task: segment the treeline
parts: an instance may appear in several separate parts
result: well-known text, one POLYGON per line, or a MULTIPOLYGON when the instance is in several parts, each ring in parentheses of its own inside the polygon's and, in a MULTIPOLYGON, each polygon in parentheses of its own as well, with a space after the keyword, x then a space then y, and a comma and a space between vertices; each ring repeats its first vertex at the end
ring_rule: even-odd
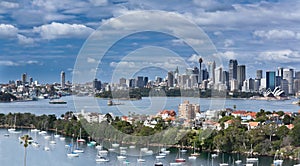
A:
POLYGON ((13 95, 9 93, 0 92, 0 102, 9 102, 13 100, 17 100, 16 96, 13 95))
POLYGON ((243 98, 249 98, 253 96, 257 96, 261 95, 259 93, 245 92, 234 92, 229 96, 228 92, 226 91, 221 91, 209 89, 205 90, 201 90, 197 88, 193 89, 181 89, 177 88, 173 89, 169 89, 165 87, 160 87, 162 88, 133 88, 128 90, 124 90, 106 91, 99 93, 95 94, 95 97, 106 98, 136 98, 140 99, 142 97, 156 96, 179 97, 198 97, 202 98, 219 97, 226 98, 224 97, 243 98))
POLYGON ((74 133, 74 137, 78 137, 80 128, 82 128, 82 134, 81 132, 82 137, 86 138, 89 136, 88 135, 81 124, 73 114, 72 112, 67 112, 64 114, 60 116, 62 117, 58 118, 53 114, 54 115, 37 115, 29 113, 10 113, 6 114, 0 113, 0 126, 4 128, 7 128, 15 126, 20 129, 25 128, 34 128, 42 130, 50 130, 54 131, 57 129, 59 133, 69 136, 72 136, 74 133))

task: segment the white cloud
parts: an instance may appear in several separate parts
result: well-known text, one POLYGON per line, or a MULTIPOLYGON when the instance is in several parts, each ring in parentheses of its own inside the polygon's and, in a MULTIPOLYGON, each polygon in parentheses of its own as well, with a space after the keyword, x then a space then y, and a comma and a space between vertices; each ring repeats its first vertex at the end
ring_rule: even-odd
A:
POLYGON ((224 42, 224 47, 230 47, 234 45, 234 41, 230 39, 226 39, 224 42))
POLYGON ((89 63, 96 63, 97 62, 96 59, 89 57, 87 59, 88 64, 89 63))
POLYGON ((18 66, 18 64, 12 61, 7 60, 1 61, 0 59, 0 66, 18 66))
POLYGON ((269 40, 280 39, 278 40, 283 39, 300 39, 300 33, 295 32, 290 30, 282 30, 275 29, 267 31, 260 30, 254 31, 253 34, 254 36, 267 39, 269 40))
POLYGON ((136 62, 122 61, 120 62, 111 62, 110 65, 112 67, 117 67, 117 66, 122 69, 130 68, 134 68, 137 67, 135 63, 136 62))
POLYGON ((29 45, 34 43, 34 39, 29 37, 23 36, 25 35, 18 34, 17 37, 20 45, 21 44, 29 45))
POLYGON ((18 32, 18 28, 15 27, 15 26, 8 24, 0 24, 0 38, 14 37, 16 36, 18 32))
POLYGON ((33 31, 40 34, 40 36, 44 39, 48 39, 48 40, 60 38, 81 38, 86 37, 91 34, 94 30, 93 29, 81 24, 73 24, 61 23, 53 22, 50 24, 48 24, 33 28, 33 31))
POLYGON ((39 64, 39 61, 34 60, 30 60, 25 63, 31 65, 38 64, 39 64))
POLYGON ((103 6, 107 5, 108 1, 106 0, 89 0, 90 2, 91 3, 95 6, 103 6))
POLYGON ((195 62, 198 63, 199 62, 199 58, 202 58, 200 55, 192 54, 188 59, 187 61, 191 62, 195 62))
POLYGON ((235 52, 231 51, 228 51, 224 52, 220 52, 215 55, 221 58, 225 58, 226 60, 233 59, 237 59, 237 54, 235 52))
POLYGON ((19 4, 18 3, 3 1, 1 1, 0 3, 0 7, 1 5, 2 7, 10 9, 19 8, 19 4))
POLYGON ((300 61, 300 53, 298 51, 294 51, 289 49, 284 49, 286 50, 267 51, 260 53, 258 57, 256 58, 259 59, 261 61, 275 62, 279 64, 286 63, 299 63, 300 61))

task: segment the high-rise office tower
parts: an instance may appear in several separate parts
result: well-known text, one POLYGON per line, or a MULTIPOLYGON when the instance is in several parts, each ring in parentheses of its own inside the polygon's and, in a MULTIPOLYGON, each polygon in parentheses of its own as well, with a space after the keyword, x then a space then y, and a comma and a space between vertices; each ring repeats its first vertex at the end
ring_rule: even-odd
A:
POLYGON ((170 87, 174 87, 174 76, 173 72, 169 71, 168 74, 167 81, 168 79, 168 86, 170 87))
POLYGON ((215 83, 217 84, 222 83, 222 77, 223 79, 222 74, 222 67, 219 67, 215 69, 215 83))
POLYGON ((266 89, 270 89, 269 88, 273 91, 275 89, 276 81, 276 75, 275 71, 267 71, 266 74, 266 89))
POLYGON ((142 76, 138 76, 136 82, 136 87, 140 88, 144 87, 144 77, 142 76))
POLYGON ((246 66, 244 65, 241 65, 237 66, 237 77, 239 89, 240 91, 243 85, 244 80, 246 80, 246 66))
POLYGON ((294 70, 292 69, 283 69, 283 79, 286 79, 288 82, 288 93, 285 94, 293 94, 293 84, 294 74, 294 70))
POLYGON ((22 80, 22 84, 25 85, 27 81, 27 73, 23 73, 22 75, 22 79, 20 80, 22 80))
POLYGON ((237 79, 237 68, 238 64, 237 60, 231 59, 229 62, 229 80, 237 79))
POLYGON ((208 73, 209 77, 213 83, 214 81, 215 83, 215 75, 214 70, 215 72, 216 65, 215 61, 211 62, 208 62, 207 65, 208 73))
POLYGON ((147 86, 149 79, 148 77, 144 77, 144 86, 147 86))
POLYGON ((202 65, 203 59, 201 58, 199 58, 199 73, 198 82, 199 84, 202 83, 203 78, 202 73, 202 65))
POLYGON ((93 81, 93 89, 96 90, 101 90, 101 82, 99 79, 98 81, 96 77, 93 81))
POLYGON ((300 79, 300 71, 296 71, 298 72, 295 72, 295 79, 300 79))
POLYGON ((283 68, 282 67, 278 67, 277 70, 277 76, 279 76, 282 80, 283 76, 283 68))
POLYGON ((261 70, 257 70, 256 73, 256 79, 258 79, 258 80, 263 78, 263 71, 261 70))
POLYGON ((229 72, 227 71, 223 71, 222 74, 222 83, 226 85, 227 89, 229 88, 229 72))
POLYGON ((64 88, 65 88, 65 72, 63 71, 61 71, 61 87, 64 88))

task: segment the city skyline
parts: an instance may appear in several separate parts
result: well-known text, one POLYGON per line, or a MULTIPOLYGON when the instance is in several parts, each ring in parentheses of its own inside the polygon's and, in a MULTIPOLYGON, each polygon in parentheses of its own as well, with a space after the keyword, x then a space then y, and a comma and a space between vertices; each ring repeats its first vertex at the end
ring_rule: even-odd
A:
MULTIPOLYGON (((60 82, 59 72, 66 71, 66 80, 72 81, 72 73, 77 54, 89 35, 106 22, 122 15, 141 10, 160 10, 178 13, 196 24, 203 29, 217 49, 218 55, 222 58, 223 64, 227 64, 229 59, 238 59, 239 63, 247 66, 247 77, 255 78, 255 73, 257 69, 277 71, 274 67, 280 66, 300 71, 298 65, 300 57, 298 45, 300 33, 297 25, 300 6, 298 2, 277 0, 259 1, 261 0, 239 2, 235 1, 208 0, 183 2, 137 1, 133 0, 123 1, 90 0, 86 1, 56 1, 35 0, 31 1, 1 1, 0 6, 0 38, 2 50, 0 54, 0 68, 1 72, 0 81, 2 83, 19 78, 22 73, 27 73, 34 78, 38 78, 41 83, 52 82, 60 82), (23 17, 27 18, 25 22, 23 17)), ((205 55, 195 55, 194 51, 177 38, 162 34, 148 32, 130 35, 109 50, 100 65, 96 77, 101 76, 104 81, 108 82, 112 79, 108 71, 113 71, 119 63, 130 67, 136 64, 131 61, 122 61, 122 58, 133 51, 150 45, 163 47, 174 51, 183 58, 192 67, 198 64, 198 58, 205 55)), ((86 63, 99 63, 91 58, 86 63)), ((169 66, 176 66, 176 62, 167 62, 169 66)), ((191 39, 190 42, 201 43, 201 41, 191 39)), ((184 26, 174 20, 177 26, 184 26)), ((156 23, 152 25, 159 27, 161 23, 156 23)), ((149 53, 143 53, 143 57, 149 56, 149 53)), ((155 73, 159 73, 160 69, 156 69, 155 73)), ((153 56, 164 56, 162 54, 153 56)))

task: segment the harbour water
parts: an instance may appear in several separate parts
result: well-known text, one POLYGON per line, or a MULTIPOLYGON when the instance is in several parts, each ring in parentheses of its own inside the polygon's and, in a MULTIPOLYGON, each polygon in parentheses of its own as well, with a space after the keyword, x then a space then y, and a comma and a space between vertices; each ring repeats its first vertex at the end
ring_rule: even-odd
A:
MULTIPOLYGON (((127 159, 122 161, 118 160, 117 157, 120 151, 119 148, 115 148, 115 152, 109 152, 107 158, 111 161, 107 162, 101 163, 95 161, 97 150, 94 146, 88 146, 85 144, 79 144, 79 147, 85 151, 77 157, 71 158, 67 157, 68 148, 64 145, 69 145, 72 139, 67 137, 64 141, 53 137, 53 133, 48 133, 49 137, 45 140, 45 135, 41 135, 37 133, 33 133, 28 130, 22 130, 22 133, 15 134, 11 134, 8 136, 4 136, 4 134, 8 134, 7 129, 0 129, 0 160, 1 166, 18 166, 23 165, 24 149, 23 145, 19 141, 18 137, 29 133, 40 145, 40 147, 33 147, 31 144, 27 149, 27 166, 50 166, 48 165, 57 166, 80 166, 84 165, 91 166, 95 165, 115 166, 124 165, 137 166, 141 165, 148 166, 153 166, 157 160, 155 157, 157 154, 141 156, 147 161, 143 163, 138 163, 137 160, 139 158, 138 154, 142 146, 137 146, 131 149, 128 145, 120 145, 123 147, 127 147, 127 159), (44 148, 46 145, 51 149, 45 152, 44 148), (54 140, 57 144, 49 144, 50 140, 54 140), (126 164, 123 162, 126 161, 126 164), (134 154, 136 155, 129 155, 134 154)), ((190 166, 217 166, 221 163, 226 162, 233 166, 235 160, 239 159, 243 161, 242 166, 246 161, 246 156, 240 155, 231 155, 219 153, 213 160, 210 153, 203 152, 196 160, 189 160, 188 157, 192 151, 188 151, 180 155, 187 160, 181 165, 190 166)), ((167 155, 165 159, 160 160, 163 164, 167 166, 175 162, 175 159, 178 153, 178 149, 174 148, 170 148, 171 153, 167 155)), ((253 166, 270 166, 273 160, 273 157, 259 157, 259 161, 253 166)), ((293 166, 297 161, 285 160, 283 164, 285 166, 293 166)), ((149 147, 149 149, 153 149, 156 147, 149 147)))
MULTIPOLYGON (((0 112, 5 114, 10 112, 14 113, 21 112, 28 112, 39 115, 44 114, 56 114, 58 117, 68 111, 72 111, 76 112, 81 110, 106 113, 111 112, 117 115, 127 115, 129 112, 139 114, 155 114, 160 110, 166 109, 177 111, 177 106, 184 100, 188 100, 192 103, 200 103, 201 112, 211 108, 233 108, 233 105, 236 105, 236 109, 241 110, 258 111, 261 109, 268 111, 278 111, 297 112, 300 108, 299 106, 291 104, 295 100, 277 101, 264 101, 237 99, 229 99, 225 100, 219 99, 175 98, 177 97, 165 98, 143 98, 142 100, 132 101, 125 100, 115 101, 123 104, 112 106, 107 106, 107 100, 103 99, 97 99, 90 97, 75 97, 69 96, 61 98, 68 104, 48 104, 49 100, 43 100, 28 102, 0 103, 0 112)), ((27 166, 41 166, 58 165, 62 166, 97 165, 108 165, 112 166, 123 165, 129 165, 136 166, 138 165, 153 166, 156 161, 155 154, 142 157, 147 161, 144 163, 137 163, 140 146, 132 149, 128 148, 128 154, 136 154, 134 155, 127 155, 127 159, 128 163, 124 164, 123 161, 118 161, 117 157, 119 149, 112 153, 107 156, 111 161, 107 163, 97 163, 95 159, 97 151, 94 147, 90 147, 85 144, 79 145, 85 151, 79 157, 73 158, 68 158, 66 154, 67 150, 64 146, 70 144, 72 138, 66 138, 64 141, 53 137, 53 133, 47 133, 51 137, 47 139, 42 135, 32 133, 27 130, 23 130, 18 134, 9 134, 8 137, 3 135, 8 133, 7 129, 0 129, 0 166, 18 166, 23 165, 24 147, 20 143, 18 137, 28 133, 41 145, 39 148, 29 146, 27 150, 27 166), (56 144, 50 146, 48 141, 53 138, 56 142, 56 144), (44 151, 43 148, 49 144, 50 151, 44 151)), ((223 162, 232 163, 229 165, 234 165, 234 160, 241 159, 245 165, 246 156, 242 156, 223 154, 219 154, 216 158, 212 159, 211 154, 203 152, 196 160, 188 160, 191 151, 189 151, 182 156, 188 161, 182 165, 191 166, 216 166, 223 162)), ((170 163, 175 161, 178 149, 171 149, 171 153, 162 160, 164 165, 170 165, 170 163)), ((259 157, 259 166, 270 166, 273 159, 272 157, 259 157)), ((283 166, 292 166, 298 162, 290 160, 285 160, 283 166)))
POLYGON ((178 105, 185 100, 189 100, 191 104, 192 103, 200 103, 200 111, 205 111, 209 109, 218 109, 231 108, 235 105, 237 110, 244 110, 257 112, 261 109, 264 109, 266 111, 274 111, 297 112, 300 110, 299 106, 292 104, 293 101, 297 101, 299 99, 295 99, 280 101, 255 100, 241 99, 228 99, 208 98, 198 99, 200 98, 182 97, 170 97, 166 98, 162 97, 146 97, 141 100, 119 100, 121 101, 113 100, 116 102, 121 103, 121 105, 109 106, 107 104, 107 99, 102 99, 90 97, 78 97, 68 96, 61 98, 67 102, 67 104, 49 104, 49 100, 47 99, 35 101, 25 102, 0 103, 0 113, 4 113, 6 114, 10 112, 15 113, 21 112, 19 113, 29 112, 37 115, 46 114, 54 114, 58 116, 58 117, 68 111, 78 112, 82 110, 95 112, 106 113, 110 112, 117 116, 124 115, 128 115, 128 113, 155 115, 160 111, 165 109, 170 110, 175 110, 177 113, 178 105))

